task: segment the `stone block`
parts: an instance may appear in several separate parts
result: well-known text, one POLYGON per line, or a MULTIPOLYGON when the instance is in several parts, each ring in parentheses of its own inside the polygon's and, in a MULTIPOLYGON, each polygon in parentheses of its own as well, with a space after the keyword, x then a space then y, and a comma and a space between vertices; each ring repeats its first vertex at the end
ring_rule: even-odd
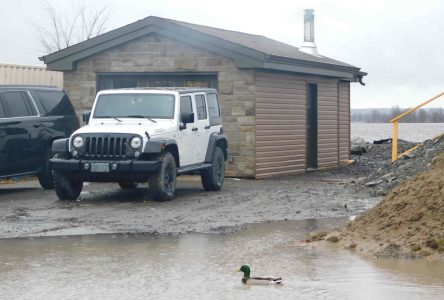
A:
POLYGON ((173 69, 174 67, 174 63, 175 63, 173 59, 165 58, 161 57, 157 57, 153 59, 153 66, 159 68, 159 72, 160 71, 164 69, 173 69))
POLYGON ((254 170, 254 164, 253 164, 249 162, 239 162, 235 164, 238 176, 249 177, 253 177, 255 173, 254 170))
POLYGON ((236 95, 232 95, 222 94, 221 96, 220 94, 221 100, 222 101, 230 101, 228 102, 234 101, 236 100, 238 96, 236 95))
POLYGON ((245 110, 245 115, 248 116, 255 116, 255 108, 253 107, 246 107, 245 110))
POLYGON ((238 126, 240 131, 245 132, 255 132, 256 127, 252 125, 248 126, 238 126))
POLYGON ((232 114, 230 114, 226 116, 223 116, 223 123, 225 124, 232 123, 236 123, 237 119, 238 118, 230 115, 232 114))
POLYGON ((206 65, 209 66, 222 66, 223 64, 223 59, 218 57, 210 57, 206 59, 206 65))
POLYGON ((232 107, 231 110, 231 114, 234 116, 243 116, 247 115, 245 113, 245 108, 243 107, 235 106, 237 107, 232 107))
POLYGON ((245 132, 245 145, 249 147, 254 147, 255 145, 255 135, 256 137, 255 131, 248 131, 250 132, 245 132))
POLYGON ((254 104, 256 100, 256 98, 254 94, 249 94, 247 95, 236 95, 233 97, 233 101, 242 101, 244 103, 249 103, 254 104))
POLYGON ((159 43, 147 43, 146 50, 146 52, 156 53, 160 53, 162 51, 162 47, 167 47, 163 44, 159 43))
POLYGON ((195 70, 197 66, 197 63, 195 59, 191 58, 177 58, 173 61, 175 61, 175 67, 179 70, 195 70))
POLYGON ((240 151, 239 154, 240 156, 253 157, 254 159, 255 155, 255 147, 240 147, 240 151))
POLYGON ((233 94, 233 82, 231 81, 220 81, 219 84, 219 94, 222 95, 228 95, 233 94))
POLYGON ((221 116, 224 117, 228 116, 232 116, 232 112, 230 108, 226 107, 223 107, 221 111, 221 116))
POLYGON ((240 116, 236 118, 239 125, 255 125, 255 117, 253 116, 240 116))
POLYGON ((239 131, 241 130, 240 126, 236 123, 232 122, 224 122, 223 126, 224 130, 225 131, 232 132, 239 131))
POLYGON ((111 69, 111 60, 109 59, 103 59, 97 58, 99 59, 93 59, 92 64, 92 66, 93 72, 110 71, 111 69))
POLYGON ((73 72, 75 73, 71 73, 70 76, 67 77, 69 78, 64 80, 79 82, 81 81, 86 82, 84 81, 90 82, 93 84, 95 83, 96 77, 95 73, 89 72, 73 72))
POLYGON ((228 137, 229 143, 229 145, 232 141, 234 143, 236 141, 245 141, 247 136, 245 132, 226 132, 228 137))
POLYGON ((233 87, 233 94, 238 95, 254 95, 254 93, 255 91, 253 86, 249 86, 244 84, 242 84, 239 82, 234 82, 233 87))

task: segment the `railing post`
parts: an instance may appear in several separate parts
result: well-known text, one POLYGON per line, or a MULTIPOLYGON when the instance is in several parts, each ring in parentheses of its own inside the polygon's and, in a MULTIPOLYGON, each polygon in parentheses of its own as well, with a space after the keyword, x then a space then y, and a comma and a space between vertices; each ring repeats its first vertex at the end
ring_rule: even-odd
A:
POLYGON ((410 109, 407 111, 401 114, 390 120, 392 122, 393 126, 392 150, 392 162, 398 160, 398 123, 400 119, 408 115, 422 107, 427 104, 444 95, 444 92, 441 93, 422 103, 414 108, 410 109))
POLYGON ((392 147, 392 162, 396 161, 398 158, 398 121, 394 121, 395 122, 392 122, 393 126, 393 130, 392 147))

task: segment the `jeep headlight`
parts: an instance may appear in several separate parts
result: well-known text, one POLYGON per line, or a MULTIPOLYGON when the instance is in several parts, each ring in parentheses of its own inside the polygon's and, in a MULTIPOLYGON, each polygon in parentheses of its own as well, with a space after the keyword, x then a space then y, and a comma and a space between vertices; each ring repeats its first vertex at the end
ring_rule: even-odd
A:
POLYGON ((81 148, 84 144, 84 139, 80 136, 76 136, 73 141, 73 146, 76 148, 81 148))
POLYGON ((140 147, 142 143, 142 141, 140 137, 133 137, 130 142, 130 146, 134 149, 140 148, 140 147))

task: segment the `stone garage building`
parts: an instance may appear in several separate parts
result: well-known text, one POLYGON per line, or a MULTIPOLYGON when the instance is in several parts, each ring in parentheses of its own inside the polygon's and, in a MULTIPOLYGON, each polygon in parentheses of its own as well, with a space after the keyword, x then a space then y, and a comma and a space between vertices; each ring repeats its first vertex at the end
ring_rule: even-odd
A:
POLYGON ((112 88, 173 86, 204 87, 215 87, 219 92, 225 131, 229 139, 229 154, 226 175, 259 178, 302 173, 310 169, 336 167, 344 160, 349 159, 350 135, 350 82, 360 81, 365 74, 357 67, 319 55, 302 52, 299 48, 261 36, 214 28, 151 16, 62 50, 42 57, 49 70, 64 71, 64 88, 70 97, 78 114, 91 109, 95 95, 100 90, 112 88))

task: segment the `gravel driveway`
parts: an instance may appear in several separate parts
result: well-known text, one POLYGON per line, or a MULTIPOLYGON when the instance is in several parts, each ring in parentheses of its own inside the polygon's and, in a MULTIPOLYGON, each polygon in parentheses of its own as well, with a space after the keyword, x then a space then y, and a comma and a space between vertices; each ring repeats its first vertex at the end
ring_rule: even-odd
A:
POLYGON ((276 220, 296 220, 357 215, 379 202, 380 198, 349 189, 348 184, 353 178, 349 175, 333 174, 329 172, 315 172, 302 175, 272 180, 227 179, 221 192, 207 192, 202 189, 199 176, 179 177, 176 199, 168 202, 154 202, 145 188, 141 187, 133 190, 121 190, 117 184, 89 184, 85 186, 78 202, 59 201, 52 190, 47 191, 40 188, 37 182, 33 180, 0 185, 0 238, 111 233, 121 233, 125 232, 175 234, 189 232, 209 232, 220 233, 232 231, 244 224, 276 220))

